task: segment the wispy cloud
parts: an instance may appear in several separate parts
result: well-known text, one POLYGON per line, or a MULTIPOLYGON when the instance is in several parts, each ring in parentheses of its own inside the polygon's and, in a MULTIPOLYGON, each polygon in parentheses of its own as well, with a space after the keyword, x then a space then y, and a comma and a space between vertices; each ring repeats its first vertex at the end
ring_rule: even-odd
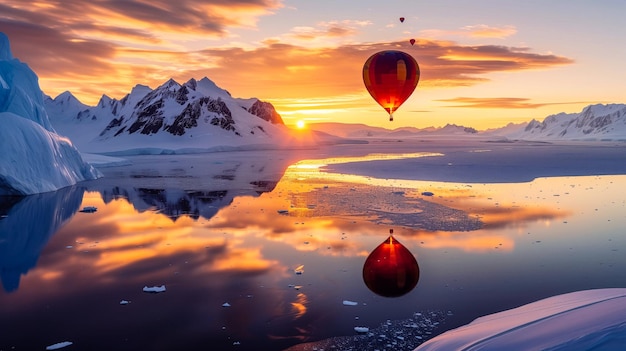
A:
POLYGON ((511 25, 499 26, 500 27, 485 25, 487 24, 478 24, 476 25, 471 25, 462 27, 458 29, 451 30, 431 29, 427 29, 420 31, 420 36, 433 39, 437 39, 454 37, 465 38, 479 38, 502 39, 509 37, 517 33, 516 27, 511 25))
POLYGON ((515 34, 518 30, 513 26, 508 25, 501 27, 497 27, 489 26, 485 24, 480 24, 478 25, 466 26, 461 29, 467 32, 468 35, 472 37, 489 38, 495 38, 502 39, 510 36, 515 34))
POLYGON ((573 104, 579 104, 583 102, 552 102, 536 103, 530 102, 530 99, 524 98, 507 97, 485 98, 459 97, 454 98, 435 100, 438 101, 453 103, 450 105, 445 106, 448 107, 471 108, 491 108, 524 109, 532 109, 550 105, 573 104))
POLYGON ((362 28, 372 24, 370 21, 349 20, 343 20, 341 21, 333 21, 321 22, 314 26, 300 26, 292 28, 290 32, 284 35, 284 39, 291 39, 307 41, 311 41, 316 40, 321 41, 325 39, 338 39, 352 36, 358 33, 360 28, 362 28))

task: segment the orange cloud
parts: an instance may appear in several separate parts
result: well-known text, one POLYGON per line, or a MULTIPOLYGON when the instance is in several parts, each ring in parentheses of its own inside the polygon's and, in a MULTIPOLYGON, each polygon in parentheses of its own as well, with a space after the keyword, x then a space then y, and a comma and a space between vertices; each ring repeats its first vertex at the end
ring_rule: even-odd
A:
MULTIPOLYGON (((412 47, 405 41, 356 44, 328 44, 323 47, 308 47, 311 41, 342 39, 371 24, 366 21, 336 21, 319 23, 314 27, 300 27, 278 38, 269 39, 255 47, 215 47, 199 50, 186 47, 186 42, 228 37, 228 27, 252 27, 260 16, 269 14, 283 5, 279 0, 192 1, 188 0, 123 1, 106 0, 86 3, 78 0, 45 3, 45 10, 35 11, 31 2, 9 0, 0 5, 0 28, 11 40, 14 56, 27 63, 39 76, 42 90, 53 96, 69 89, 84 103, 95 105, 102 94, 121 99, 137 83, 155 88, 170 78, 180 81, 207 76, 238 97, 257 97, 263 99, 290 99, 286 104, 305 98, 315 98, 331 102, 336 98, 349 95, 352 101, 347 105, 319 105, 320 110, 356 108, 368 97, 362 86, 361 71, 363 62, 378 50, 403 49, 416 56, 422 71, 420 88, 469 86, 488 80, 489 73, 518 71, 571 64, 573 60, 557 55, 533 53, 530 49, 491 45, 462 45, 454 42, 420 39, 412 47), (302 45, 294 45, 294 38, 304 40, 302 45)), ((516 30, 510 27, 496 28, 480 25, 464 29, 483 36, 510 35, 516 30)), ((289 109, 285 106, 276 106, 280 111, 289 109)))

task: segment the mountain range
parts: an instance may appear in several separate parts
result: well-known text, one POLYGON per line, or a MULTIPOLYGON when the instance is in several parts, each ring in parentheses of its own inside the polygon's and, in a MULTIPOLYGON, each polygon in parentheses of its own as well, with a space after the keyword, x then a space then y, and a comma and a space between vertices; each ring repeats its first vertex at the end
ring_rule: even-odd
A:
POLYGON ((310 131, 306 139, 297 140, 284 124, 281 117, 271 104, 254 98, 248 99, 235 98, 206 77, 197 81, 193 78, 182 84, 171 79, 153 90, 144 85, 136 85, 129 94, 119 101, 104 95, 96 106, 85 106, 69 92, 64 92, 55 98, 45 97, 44 104, 54 127, 60 134, 68 136, 83 152, 105 153, 112 154, 215 151, 248 148, 276 148, 293 147, 307 142, 311 144, 349 142, 371 138, 390 138, 462 136, 520 140, 551 141, 626 141, 626 104, 589 105, 578 113, 560 113, 546 117, 543 121, 535 120, 482 131, 469 127, 450 124, 440 127, 421 128, 407 127, 389 129, 362 124, 326 123, 314 123, 309 125, 310 131))
POLYGON ((597 104, 587 106, 579 113, 562 113, 551 115, 540 121, 534 119, 529 122, 516 124, 511 123, 503 127, 481 131, 468 127, 451 124, 440 127, 421 128, 403 127, 391 130, 379 127, 374 127, 362 124, 324 123, 310 124, 312 129, 329 133, 346 138, 397 138, 434 136, 439 137, 447 136, 460 137, 483 137, 516 140, 551 141, 626 141, 626 104, 597 104))
POLYGON ((247 99, 233 98, 228 91, 220 88, 206 77, 199 80, 192 79, 182 84, 170 79, 154 90, 144 85, 136 85, 126 96, 119 100, 103 95, 96 107, 83 104, 69 92, 64 92, 55 98, 45 97, 44 104, 54 127, 59 133, 68 137, 82 152, 103 153, 159 153, 211 151, 236 148, 270 148, 298 146, 303 140, 296 140, 284 124, 281 117, 270 103, 254 98, 247 99))

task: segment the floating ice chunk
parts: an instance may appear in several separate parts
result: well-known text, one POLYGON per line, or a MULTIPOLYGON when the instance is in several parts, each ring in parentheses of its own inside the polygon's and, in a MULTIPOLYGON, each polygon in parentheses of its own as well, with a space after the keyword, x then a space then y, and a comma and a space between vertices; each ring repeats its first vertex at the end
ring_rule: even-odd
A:
POLYGON ((227 302, 226 302, 222 304, 222 307, 231 307, 231 305, 227 302))
POLYGON ((68 245, 67 247, 66 245, 66 249, 71 249, 74 247, 72 245, 68 245))
POLYGON ((426 191, 421 193, 423 196, 433 196, 434 194, 434 193, 429 191, 426 191))
POLYGON ((85 206, 78 212, 89 213, 93 213, 97 211, 97 207, 91 206, 85 206))
POLYGON ((73 344, 73 342, 65 341, 64 342, 60 342, 46 347, 46 350, 55 350, 63 348, 69 346, 73 344))
POLYGON ((154 286, 152 287, 144 286, 143 291, 145 292, 152 293, 156 293, 165 292, 166 290, 165 284, 160 286, 154 286))
POLYGON ((348 306, 354 306, 358 305, 358 303, 353 301, 345 300, 343 300, 343 305, 348 306))
POLYGON ((122 305, 126 305, 130 303, 132 301, 125 300, 121 300, 119 304, 122 305))
POLYGON ((358 326, 353 328, 355 329, 354 330, 358 333, 365 333, 369 332, 369 328, 368 327, 358 326))
POLYGON ((238 345, 242 344, 238 341, 236 341, 232 343, 234 344, 232 345, 238 345))
POLYGON ((299 275, 303 274, 304 270, 304 265, 302 265, 298 266, 298 267, 294 269, 294 273, 297 275, 299 275))
POLYGON ((287 210, 278 210, 277 212, 280 214, 285 215, 289 213, 289 211, 287 210))

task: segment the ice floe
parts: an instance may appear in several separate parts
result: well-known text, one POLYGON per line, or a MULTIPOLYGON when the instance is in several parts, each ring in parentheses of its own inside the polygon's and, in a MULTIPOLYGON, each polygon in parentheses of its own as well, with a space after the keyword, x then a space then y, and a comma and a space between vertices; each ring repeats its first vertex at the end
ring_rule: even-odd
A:
POLYGON ((166 290, 166 286, 164 285, 160 285, 162 286, 154 286, 152 287, 144 286, 143 290, 144 292, 153 293, 158 293, 165 292, 166 290))
POLYGON ((65 341, 63 342, 55 343, 55 344, 47 346, 46 349, 47 350, 55 350, 63 348, 69 346, 73 344, 74 343, 69 341, 65 341))
POLYGON ((93 213, 97 211, 97 207, 93 206, 85 206, 78 212, 89 213, 93 213))

